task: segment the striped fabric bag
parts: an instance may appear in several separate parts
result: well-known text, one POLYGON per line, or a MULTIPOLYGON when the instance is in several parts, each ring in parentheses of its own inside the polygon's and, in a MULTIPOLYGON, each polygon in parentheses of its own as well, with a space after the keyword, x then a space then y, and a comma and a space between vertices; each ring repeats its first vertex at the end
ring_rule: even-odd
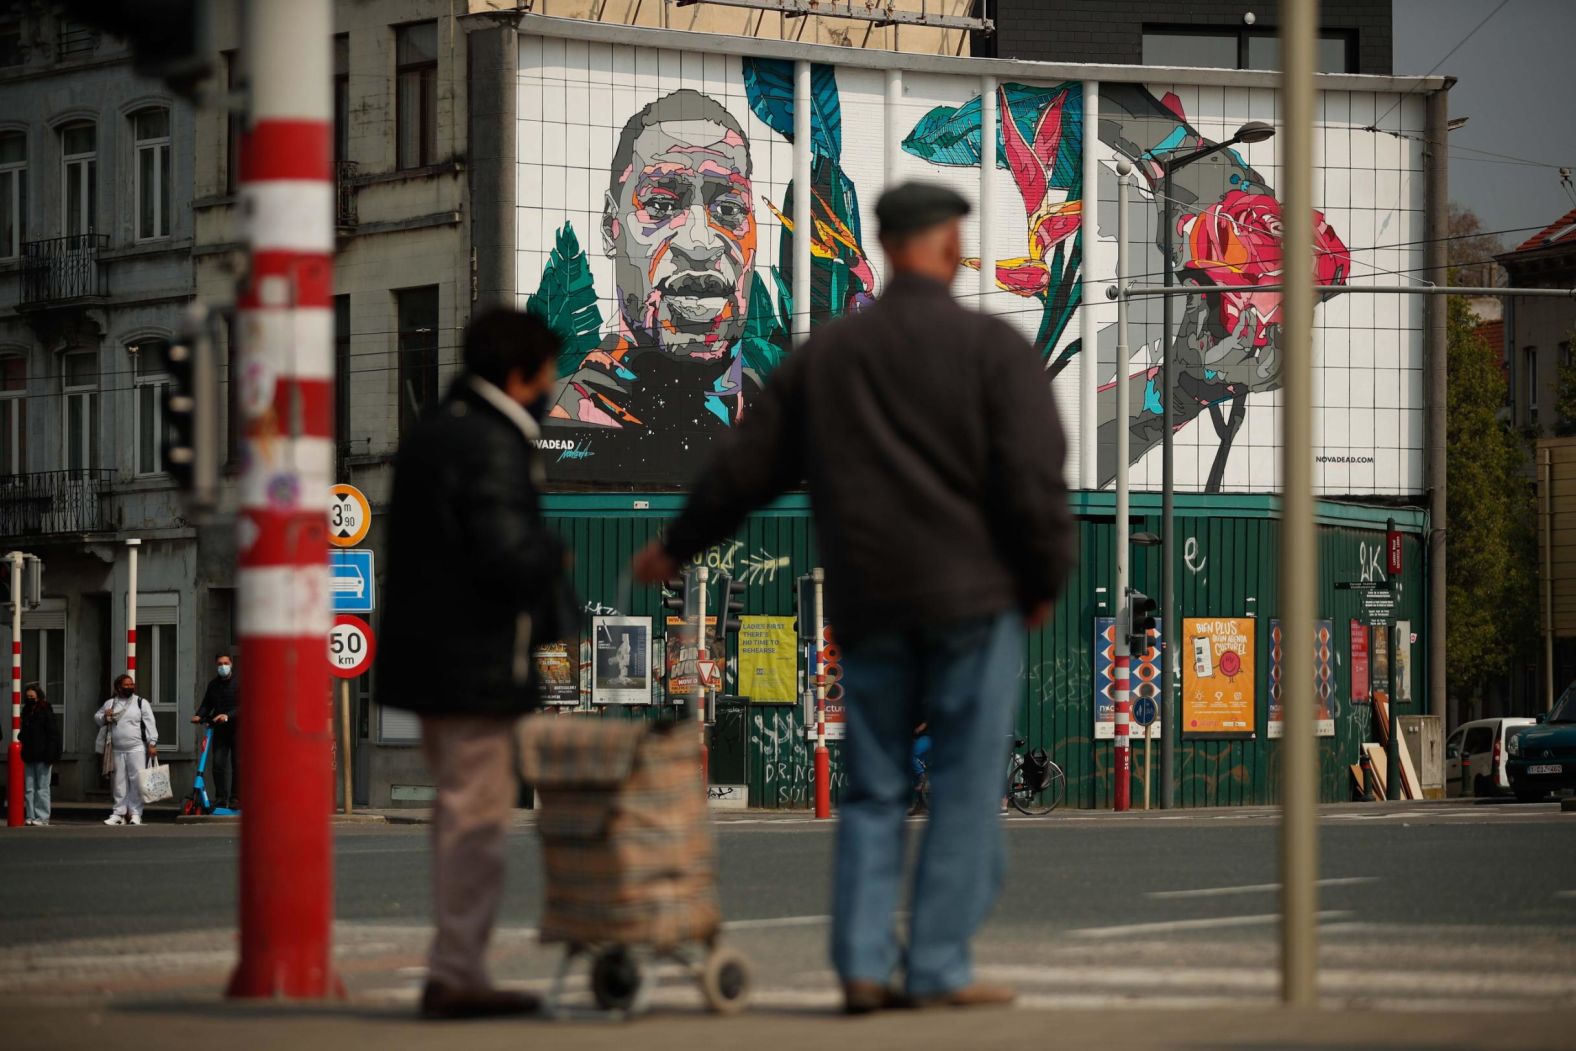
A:
POLYGON ((522 721, 519 751, 522 777, 537 790, 537 828, 543 842, 548 895, 539 934, 543 942, 644 944, 663 949, 712 936, 721 924, 715 884, 715 854, 702 781, 698 729, 693 722, 666 725, 569 717, 539 716, 522 721))

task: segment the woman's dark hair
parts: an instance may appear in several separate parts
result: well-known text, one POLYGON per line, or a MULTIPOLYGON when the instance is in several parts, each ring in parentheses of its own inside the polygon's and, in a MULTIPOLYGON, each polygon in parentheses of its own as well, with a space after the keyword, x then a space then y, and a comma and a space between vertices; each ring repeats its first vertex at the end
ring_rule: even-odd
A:
POLYGON ((47 702, 47 697, 46 692, 38 682, 33 682, 25 685, 23 692, 24 696, 29 691, 36 693, 38 702, 47 702))
POLYGON ((537 316, 508 308, 494 307, 483 310, 471 319, 464 336, 464 365, 470 373, 500 387, 504 385, 510 373, 517 369, 533 378, 548 360, 556 358, 560 348, 560 338, 537 316))
POLYGON ((135 684, 135 677, 127 671, 116 676, 113 681, 113 688, 118 691, 123 681, 130 679, 135 684))

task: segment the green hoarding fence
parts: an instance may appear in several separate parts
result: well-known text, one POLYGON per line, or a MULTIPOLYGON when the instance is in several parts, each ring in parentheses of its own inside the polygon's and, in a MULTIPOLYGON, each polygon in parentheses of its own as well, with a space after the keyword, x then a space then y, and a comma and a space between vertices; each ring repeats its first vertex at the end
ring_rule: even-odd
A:
MULTIPOLYGON (((1178 803, 1187 807, 1276 803, 1279 797, 1279 742, 1268 735, 1271 620, 1279 616, 1278 557, 1280 532, 1274 499, 1260 497, 1185 497, 1178 500, 1177 597, 1184 617, 1255 617, 1255 726, 1251 738, 1195 740, 1184 735, 1178 745, 1178 803)), ((1389 585, 1393 605, 1387 619, 1409 621, 1417 640, 1412 649, 1411 713, 1423 712, 1427 689, 1426 576, 1421 535, 1426 522, 1418 511, 1320 503, 1320 617, 1332 623, 1334 737, 1319 738, 1321 798, 1328 802, 1351 798, 1350 767, 1362 742, 1374 740, 1370 706, 1352 703, 1351 621, 1370 623, 1382 593, 1343 588, 1339 584, 1379 581, 1389 585), (1387 580, 1385 521, 1393 516, 1403 532, 1403 571, 1395 581, 1387 580)), ((1094 617, 1114 612, 1110 494, 1075 494, 1080 559, 1049 623, 1029 636, 1017 727, 1031 747, 1044 747, 1068 773, 1068 807, 1108 808, 1112 805, 1113 743, 1094 736, 1094 617)), ((573 579, 586 607, 585 627, 595 612, 654 617, 660 632, 664 613, 659 589, 633 584, 626 569, 635 551, 658 534, 681 503, 671 495, 550 496, 546 512, 574 553, 573 579)), ((696 558, 745 582, 745 614, 794 615, 795 580, 815 566, 814 528, 802 496, 751 516, 733 537, 696 558)), ((811 750, 800 705, 747 704, 743 709, 745 762, 751 806, 808 807, 813 803, 811 750)), ((1133 587, 1158 597, 1161 572, 1159 548, 1134 548, 1133 587)), ((1135 498, 1134 528, 1159 533, 1158 505, 1150 493, 1135 498)), ((1134 806, 1144 799, 1143 740, 1134 737, 1134 806)), ((832 743, 834 804, 844 782, 839 745, 832 743)), ((652 718, 656 713, 638 708, 607 713, 620 718, 652 718)), ((1159 778, 1159 738, 1151 744, 1153 777, 1159 778)), ((1158 805, 1158 784, 1153 786, 1150 805, 1158 805)))

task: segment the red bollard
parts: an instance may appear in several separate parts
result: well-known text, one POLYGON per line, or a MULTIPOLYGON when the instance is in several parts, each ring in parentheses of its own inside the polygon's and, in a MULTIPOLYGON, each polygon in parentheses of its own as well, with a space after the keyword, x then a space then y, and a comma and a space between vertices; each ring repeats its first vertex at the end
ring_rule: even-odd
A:
POLYGON ((819 819, 830 818, 830 753, 824 742, 818 743, 814 751, 814 783, 815 817, 819 819))

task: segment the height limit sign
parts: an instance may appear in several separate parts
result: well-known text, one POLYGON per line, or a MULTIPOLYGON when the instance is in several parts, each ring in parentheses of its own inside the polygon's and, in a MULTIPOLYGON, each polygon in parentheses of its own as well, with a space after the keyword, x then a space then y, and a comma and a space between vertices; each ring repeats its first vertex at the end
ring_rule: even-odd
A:
POLYGON ((331 671, 334 676, 344 679, 354 679, 369 670, 375 651, 375 641, 371 627, 359 617, 344 614, 337 616, 328 638, 328 652, 331 671))
POLYGON ((332 544, 339 547, 354 547, 365 539, 371 524, 370 504, 364 494, 354 486, 347 484, 337 484, 332 487, 328 516, 329 538, 332 544))

